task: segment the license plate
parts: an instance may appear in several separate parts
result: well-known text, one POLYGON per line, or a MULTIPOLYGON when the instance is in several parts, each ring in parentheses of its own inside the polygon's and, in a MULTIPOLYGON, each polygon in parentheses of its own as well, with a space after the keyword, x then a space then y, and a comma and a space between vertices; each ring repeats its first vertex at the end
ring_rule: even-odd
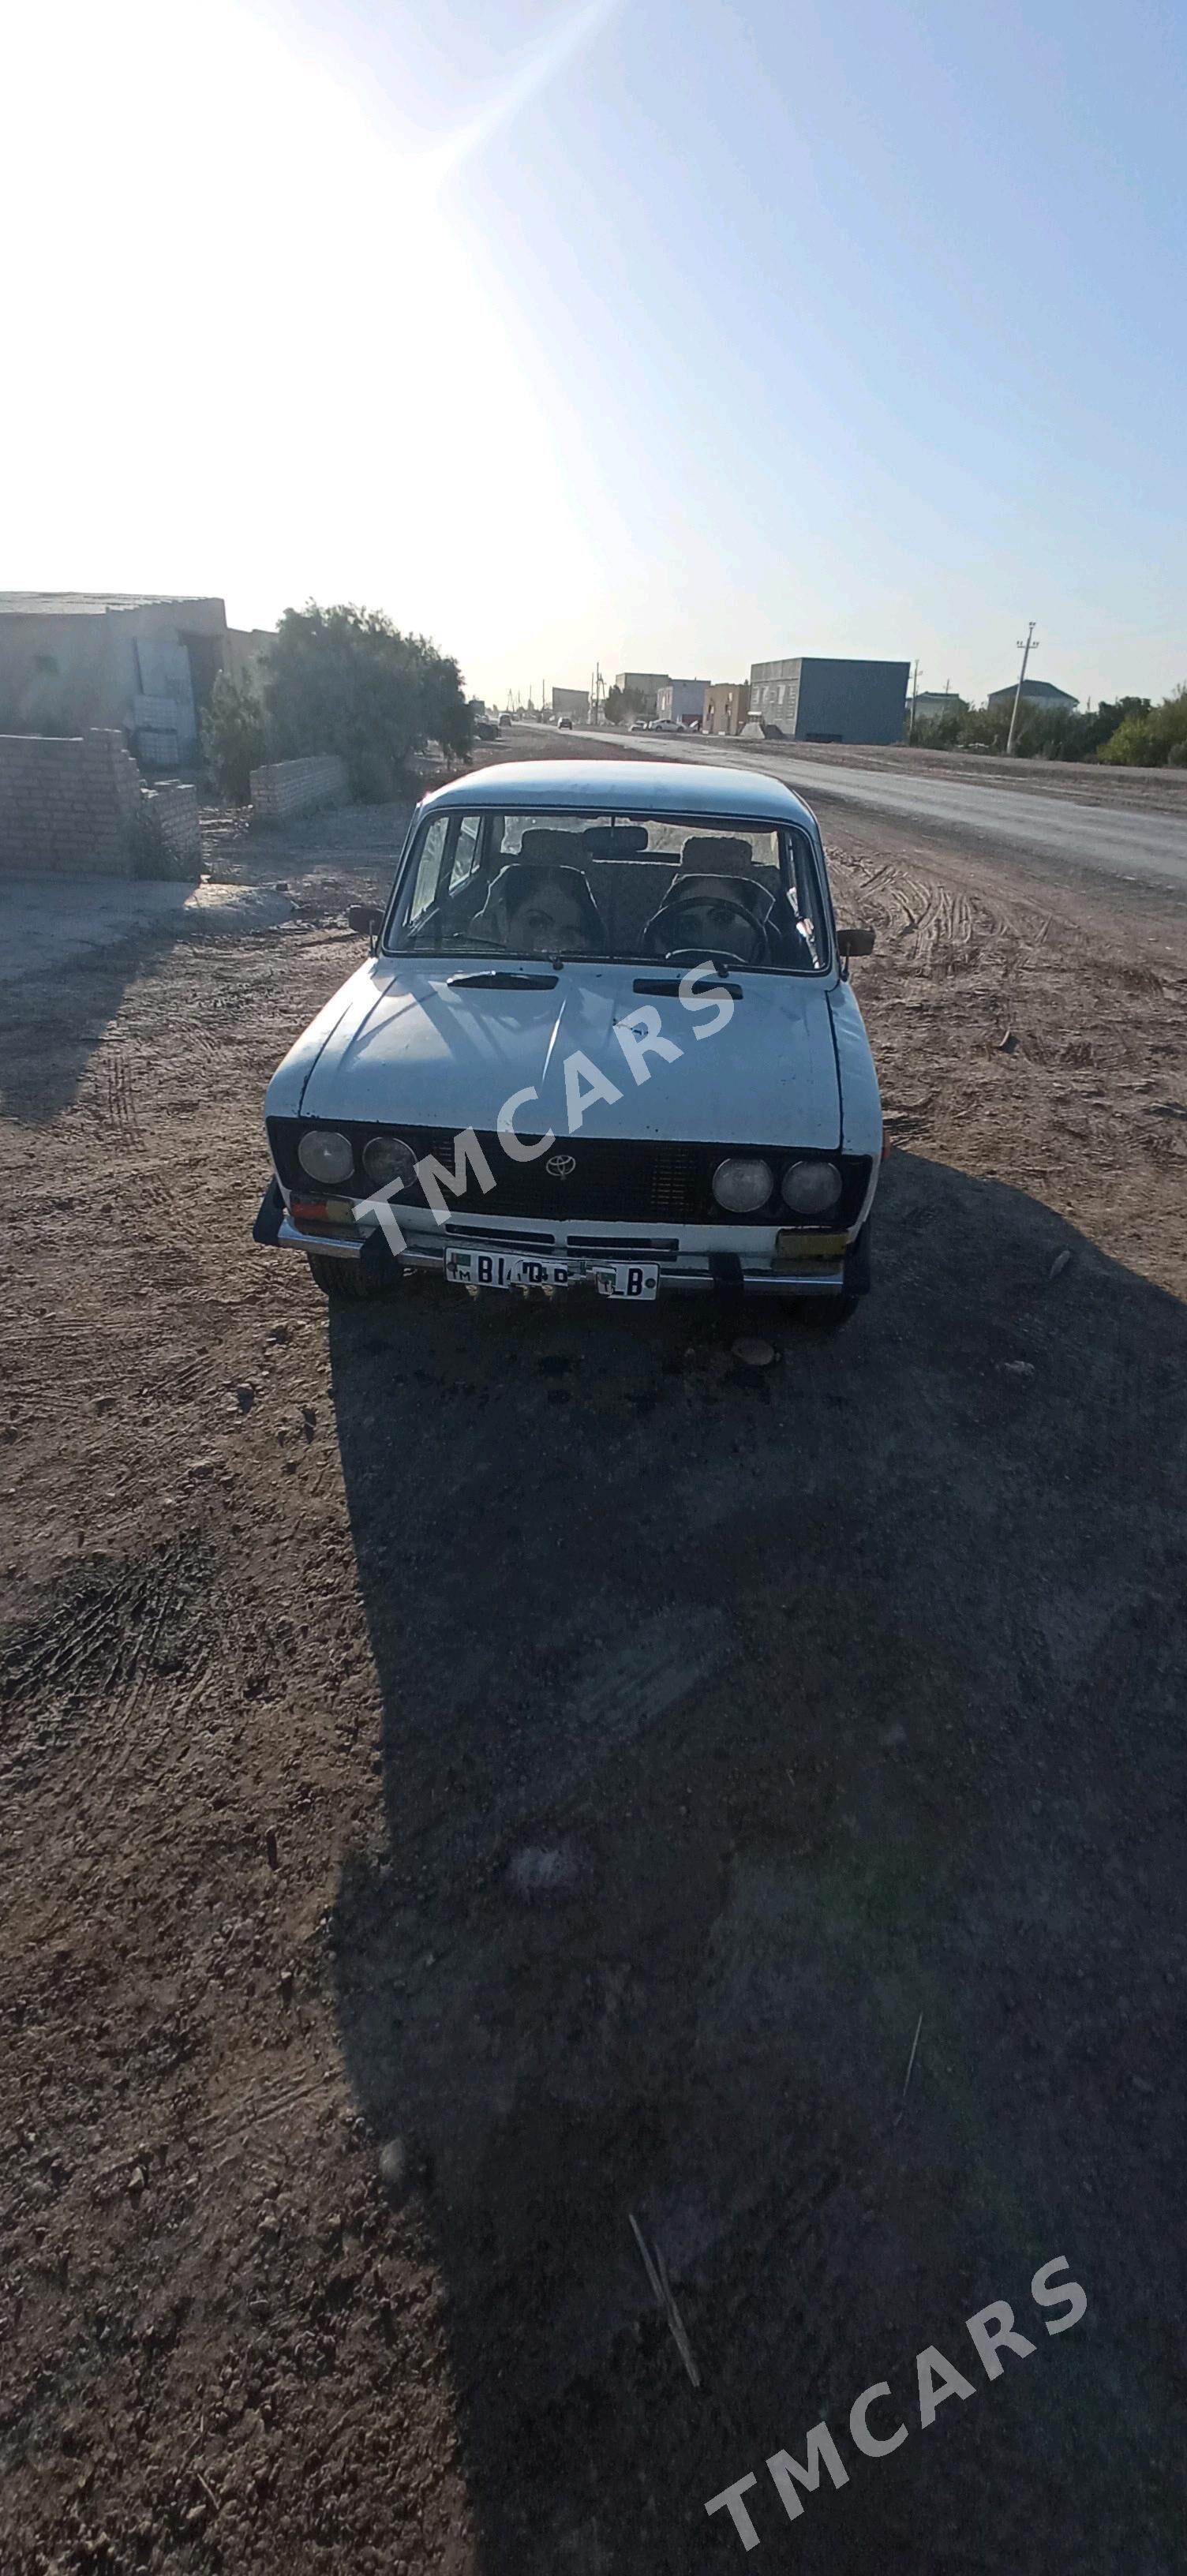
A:
POLYGON ((448 1280, 473 1288, 519 1289, 530 1288, 565 1288, 571 1279, 568 1261, 450 1249, 445 1255, 445 1275, 448 1280))
POLYGON ((598 1269, 595 1275, 598 1289, 604 1296, 642 1301, 656 1300, 659 1275, 658 1265, 641 1264, 618 1264, 606 1269, 598 1269))

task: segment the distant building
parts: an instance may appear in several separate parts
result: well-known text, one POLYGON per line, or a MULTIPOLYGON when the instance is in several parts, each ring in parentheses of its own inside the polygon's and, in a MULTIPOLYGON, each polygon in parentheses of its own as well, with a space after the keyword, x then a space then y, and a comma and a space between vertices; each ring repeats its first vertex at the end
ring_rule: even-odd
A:
MULTIPOLYGON (((1077 698, 1045 681, 1028 677, 1022 684, 1021 699, 1023 704, 1035 706, 1048 712, 1064 711, 1074 712, 1079 703, 1077 698)), ((989 693, 987 703, 990 708, 1011 707, 1017 690, 1017 682, 989 693)))
POLYGON ((551 711, 553 717, 567 716, 572 722, 587 725, 589 717, 589 700, 588 691, 554 686, 550 691, 551 711))
POLYGON ((624 671, 615 674, 615 687, 621 691, 630 693, 640 701, 640 714, 654 719, 658 711, 658 691, 669 682, 670 674, 633 671, 624 671))
POLYGON ((657 693, 657 716, 659 721, 689 726, 702 722, 706 695, 709 684, 701 680, 668 678, 660 686, 657 693))
POLYGON ((966 704, 959 693, 952 691, 921 691, 916 694, 913 701, 908 702, 907 713, 918 724, 935 722, 950 711, 958 711, 966 704))
POLYGON ((219 671, 258 678, 273 637, 262 631, 231 630, 221 598, 159 595, 0 592, 0 733, 78 736, 93 728, 122 730, 131 746, 150 767, 167 768, 190 762, 197 750, 199 718, 219 671))
POLYGON ((735 737, 741 733, 748 716, 750 695, 749 682, 710 684, 706 691, 701 730, 705 734, 735 737))
POLYGON ((892 743, 903 739, 909 663, 806 657, 753 664, 750 677, 750 717, 787 738, 806 741, 892 743))

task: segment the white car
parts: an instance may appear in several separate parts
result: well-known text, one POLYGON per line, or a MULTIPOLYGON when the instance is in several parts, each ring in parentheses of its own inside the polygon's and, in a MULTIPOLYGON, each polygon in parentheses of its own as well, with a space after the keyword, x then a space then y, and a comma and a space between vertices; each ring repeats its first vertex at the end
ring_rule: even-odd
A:
POLYGON ((370 1295, 408 1268, 427 1268, 470 1290, 592 1287, 612 1297, 648 1301, 661 1290, 772 1294, 811 1302, 820 1319, 841 1320, 868 1284, 870 1219, 883 1149, 878 1084, 847 961, 873 949, 872 931, 835 929, 819 825, 784 783, 749 771, 667 762, 563 761, 500 765, 466 775, 425 798, 413 817, 385 912, 351 911, 351 925, 370 934, 372 952, 291 1047, 267 1088, 266 1121, 275 1174, 256 1220, 255 1240, 306 1253, 315 1282, 329 1295, 370 1295))

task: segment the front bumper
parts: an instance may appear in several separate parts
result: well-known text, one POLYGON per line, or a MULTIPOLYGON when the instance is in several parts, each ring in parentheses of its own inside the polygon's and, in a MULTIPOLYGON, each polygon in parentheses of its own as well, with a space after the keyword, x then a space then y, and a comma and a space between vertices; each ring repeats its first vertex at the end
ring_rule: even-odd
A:
POLYGON ((643 1237, 631 1227, 572 1226, 542 1231, 526 1223, 480 1224, 466 1217, 412 1232, 406 1215, 400 1215, 405 1247, 395 1255, 379 1227, 314 1228, 294 1222, 275 1178, 265 1193, 252 1233, 255 1242, 364 1265, 379 1282, 409 1269, 443 1274, 446 1251, 459 1245, 514 1252, 546 1251, 569 1262, 571 1286, 591 1285, 610 1261, 642 1260, 658 1267, 660 1293, 734 1295, 748 1292, 799 1299, 864 1293, 869 1286, 868 1203, 861 1224, 844 1236, 813 1235, 798 1241, 794 1253, 775 1254, 772 1229, 737 1229, 737 1235, 767 1233, 767 1243, 720 1244, 721 1228, 707 1244, 704 1228, 666 1229, 663 1235, 643 1237))

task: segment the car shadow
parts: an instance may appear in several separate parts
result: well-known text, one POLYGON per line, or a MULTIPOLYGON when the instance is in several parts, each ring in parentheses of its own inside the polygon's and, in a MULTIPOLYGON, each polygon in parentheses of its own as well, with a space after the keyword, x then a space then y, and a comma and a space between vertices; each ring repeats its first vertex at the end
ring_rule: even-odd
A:
POLYGON ((331 1930, 344 2061, 391 2201, 416 2211, 437 2265, 470 2538, 439 2535, 420 2564, 520 2576, 726 2568, 745 2554, 729 2515, 704 2503, 742 2477, 758 2536, 820 2570, 1095 2570, 1170 2564, 1183 2507, 1171 2324, 1184 2288, 1177 2221, 1181 2078, 1167 2057, 1187 1954, 1179 1840, 1187 1775, 1181 1720, 1187 1311, 1022 1193, 899 1153, 883 1180, 872 1298, 835 1337, 773 1310, 749 1313, 753 1366, 713 1307, 469 1299, 420 1280, 385 1304, 330 1312, 333 1394, 357 1572, 383 1704, 381 1825, 344 1863, 331 1930), (793 2532, 763 2462, 827 2419, 849 2478, 808 2497, 793 2532), (1036 2350, 989 2384, 961 2320, 1003 2297, 1036 2350), (1028 2289, 1037 2265, 1062 2253, 1089 2295, 1084 2324, 1050 2341, 1028 2289), (854 2398, 881 2379, 909 2436, 890 2458, 862 2458, 846 2429, 854 2398), (967 2379, 965 2399, 921 2428, 912 2356, 934 2343, 967 2379), (662 2258, 696 2378, 645 2268, 632 2221, 662 2258))

